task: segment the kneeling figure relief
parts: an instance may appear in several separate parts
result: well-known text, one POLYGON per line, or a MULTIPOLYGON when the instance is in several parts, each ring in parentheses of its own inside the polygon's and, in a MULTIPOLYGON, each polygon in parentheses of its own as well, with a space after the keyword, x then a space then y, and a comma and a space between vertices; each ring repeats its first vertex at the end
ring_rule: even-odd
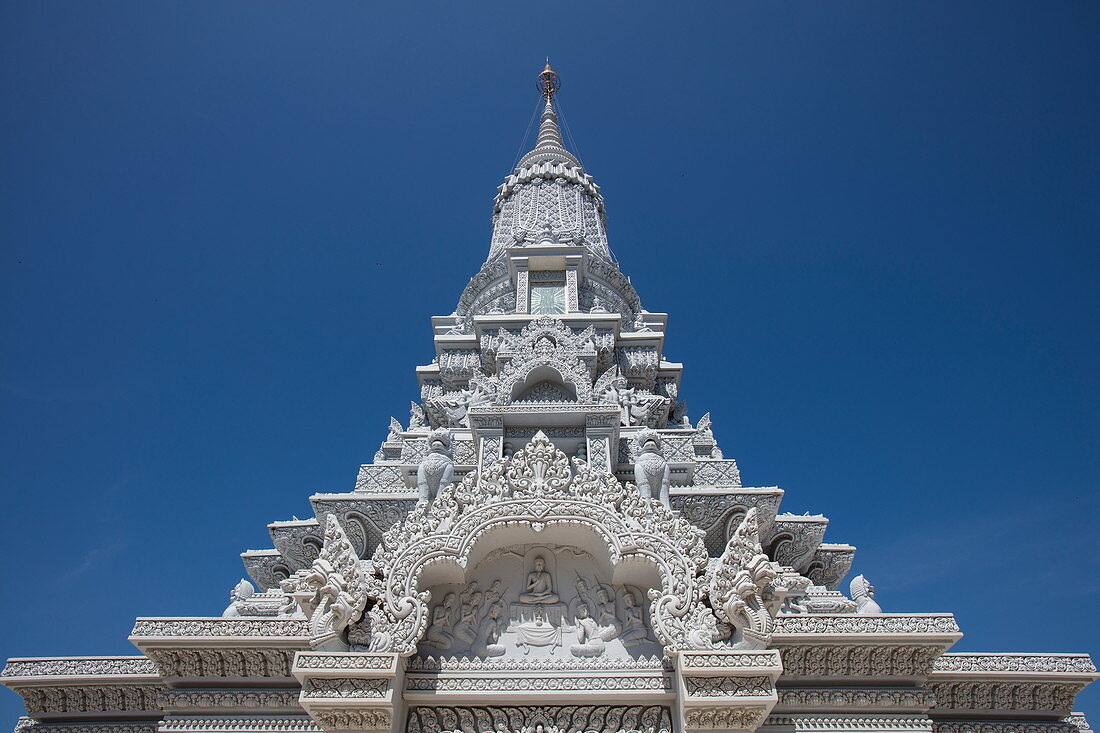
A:
POLYGON ((516 655, 531 658, 573 657, 641 657, 661 654, 661 647, 651 632, 645 603, 646 589, 628 585, 611 585, 605 572, 590 554, 572 546, 525 545, 493 551, 471 574, 469 583, 440 585, 430 589, 433 600, 428 627, 417 649, 421 656, 494 658, 516 655))

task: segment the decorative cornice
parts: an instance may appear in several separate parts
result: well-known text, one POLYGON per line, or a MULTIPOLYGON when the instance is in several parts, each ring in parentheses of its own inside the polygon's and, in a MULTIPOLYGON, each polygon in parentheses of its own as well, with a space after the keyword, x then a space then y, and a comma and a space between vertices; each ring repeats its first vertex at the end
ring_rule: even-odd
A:
POLYGON ((210 637, 217 638, 274 638, 287 641, 287 647, 301 639, 303 649, 309 645, 304 641, 308 634, 307 621, 302 619, 272 618, 247 619, 237 618, 138 618, 131 633, 131 641, 155 641, 161 639, 210 637))
POLYGON ((680 656, 679 661, 681 670, 685 672, 704 672, 712 668, 729 669, 737 669, 763 667, 777 667, 780 663, 780 653, 776 650, 743 650, 745 651, 727 652, 687 653, 680 656))
POLYGON ((315 652, 300 654, 295 661, 296 669, 313 670, 335 669, 348 670, 362 670, 385 671, 390 670, 393 665, 393 655, 378 655, 362 653, 333 653, 329 654, 315 652))
POLYGON ((871 616, 845 615, 782 615, 776 618, 776 641, 781 644, 783 635, 818 634, 872 634, 891 635, 914 634, 958 634, 960 630, 952 614, 883 614, 871 616))
POLYGON ((111 657, 98 657, 21 658, 10 658, 0 674, 2 678, 23 677, 58 676, 111 675, 133 675, 148 676, 157 674, 157 668, 151 660, 141 656, 123 656, 111 657))
POLYGON ((1088 654, 1022 654, 1000 653, 948 653, 938 658, 933 666, 934 672, 983 672, 1006 673, 1015 672, 1038 673, 1075 673, 1094 676, 1098 671, 1088 654))

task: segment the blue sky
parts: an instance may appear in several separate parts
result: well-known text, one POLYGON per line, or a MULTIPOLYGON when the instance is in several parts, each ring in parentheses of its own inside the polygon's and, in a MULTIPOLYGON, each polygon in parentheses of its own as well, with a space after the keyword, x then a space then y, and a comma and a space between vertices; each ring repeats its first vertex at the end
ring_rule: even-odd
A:
MULTIPOLYGON (((0 371, 0 471, 8 523, 0 539, 9 598, 0 631, 0 656, 135 653, 125 640, 135 615, 218 615, 242 572, 238 552, 270 546, 266 523, 309 514, 308 494, 345 490, 417 390, 412 368, 432 358, 429 315, 449 313, 488 249, 490 199, 512 164, 536 102, 532 81, 548 54, 562 77, 561 105, 581 158, 606 193, 612 246, 649 310, 671 313, 666 357, 685 363, 684 395, 694 419, 709 410, 726 456, 738 459, 746 484, 784 487, 783 510, 828 514, 828 540, 858 545, 855 570, 869 576, 886 611, 955 611, 965 634, 956 650, 1100 652, 1098 519, 1100 197, 1099 7, 1094 3, 576 3, 158 2, 61 3, 0 1, 0 315, 5 349, 0 371)), ((1080 709, 1100 716, 1100 687, 1081 694, 1080 709)), ((0 716, 12 725, 22 705, 1 693, 0 716)))

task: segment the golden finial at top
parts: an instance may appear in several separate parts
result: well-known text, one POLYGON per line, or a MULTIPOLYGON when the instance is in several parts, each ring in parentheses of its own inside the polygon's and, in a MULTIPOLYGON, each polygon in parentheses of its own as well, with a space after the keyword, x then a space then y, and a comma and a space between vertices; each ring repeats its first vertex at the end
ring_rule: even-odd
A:
POLYGON ((560 80, 558 74, 551 68, 548 59, 545 68, 538 76, 536 86, 547 102, 550 102, 560 87, 560 80))

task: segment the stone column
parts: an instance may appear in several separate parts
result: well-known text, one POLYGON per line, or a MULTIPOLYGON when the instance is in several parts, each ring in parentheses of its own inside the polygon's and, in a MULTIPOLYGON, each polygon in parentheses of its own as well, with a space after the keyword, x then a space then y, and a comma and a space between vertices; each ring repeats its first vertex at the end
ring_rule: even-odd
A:
POLYGON ((529 274, 525 266, 516 273, 516 305, 515 307, 516 313, 529 313, 529 274))
POLYGON ((565 285, 566 293, 566 309, 567 313, 577 313, 580 311, 579 302, 579 280, 577 267, 574 266, 566 271, 566 281, 565 285))
POLYGON ((586 431, 588 463, 595 470, 603 472, 613 472, 617 450, 619 419, 619 414, 616 409, 613 414, 606 412, 586 415, 586 431))

